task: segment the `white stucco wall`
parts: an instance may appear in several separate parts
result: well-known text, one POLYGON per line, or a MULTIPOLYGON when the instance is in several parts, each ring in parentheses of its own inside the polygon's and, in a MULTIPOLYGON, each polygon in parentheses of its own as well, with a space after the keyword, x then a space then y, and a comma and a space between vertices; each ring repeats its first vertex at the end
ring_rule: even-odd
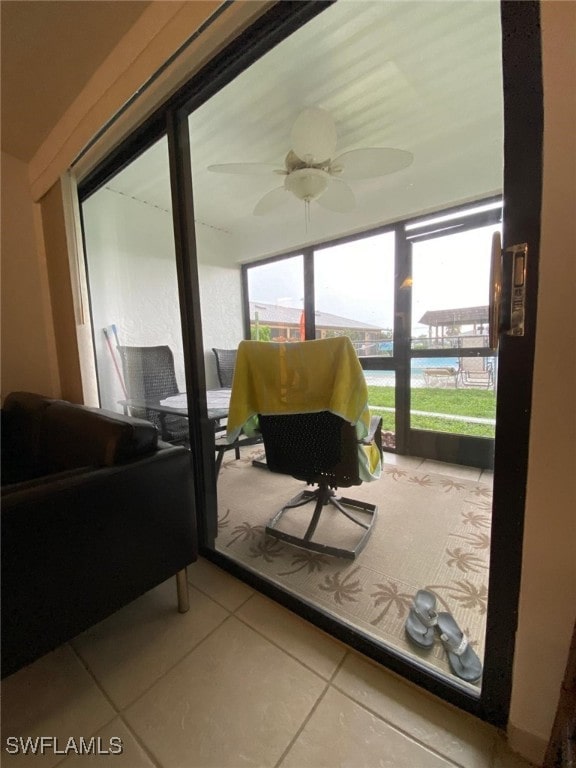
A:
MULTIPOLYGON (((169 345, 174 355, 176 376, 180 391, 186 391, 173 234, 171 213, 103 188, 85 202, 83 208, 96 355, 102 407, 121 411, 118 401, 123 399, 123 392, 103 330, 115 323, 121 345, 141 346, 169 345)), ((227 234, 198 226, 198 246, 200 263, 201 307, 207 383, 208 388, 218 387, 212 347, 235 347, 242 338, 240 268, 231 262, 232 252, 227 234)))
POLYGON ((118 194, 104 188, 93 195, 83 206, 86 240, 86 247, 96 353, 102 407, 118 409, 117 401, 122 398, 122 391, 102 329, 115 323, 121 344, 140 346, 169 345, 174 355, 176 375, 179 387, 185 390, 182 344, 171 215, 157 208, 118 194))

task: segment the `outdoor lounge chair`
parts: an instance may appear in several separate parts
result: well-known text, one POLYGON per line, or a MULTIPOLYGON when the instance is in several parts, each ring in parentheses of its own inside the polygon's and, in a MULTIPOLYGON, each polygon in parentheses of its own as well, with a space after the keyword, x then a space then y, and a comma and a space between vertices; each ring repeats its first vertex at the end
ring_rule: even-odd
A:
POLYGON ((428 367, 423 369, 424 380, 426 387, 439 387, 456 386, 459 372, 455 367, 428 367))
POLYGON ((367 403, 367 388, 360 364, 349 339, 339 338, 284 344, 264 342, 241 342, 228 422, 228 436, 234 438, 240 428, 256 421, 264 442, 268 467, 271 471, 290 475, 318 488, 303 491, 282 506, 265 528, 267 534, 297 546, 330 555, 353 559, 365 545, 376 519, 377 507, 370 503, 338 496, 336 488, 356 485, 379 478, 382 454, 381 418, 370 418, 367 403), (301 516, 291 511, 309 504, 314 504, 310 522, 302 524, 301 516), (314 536, 318 532, 329 533, 327 542, 314 536))
POLYGON ((494 386, 493 366, 492 362, 483 357, 463 357, 459 359, 458 378, 458 385, 463 387, 482 388, 490 388, 494 386))

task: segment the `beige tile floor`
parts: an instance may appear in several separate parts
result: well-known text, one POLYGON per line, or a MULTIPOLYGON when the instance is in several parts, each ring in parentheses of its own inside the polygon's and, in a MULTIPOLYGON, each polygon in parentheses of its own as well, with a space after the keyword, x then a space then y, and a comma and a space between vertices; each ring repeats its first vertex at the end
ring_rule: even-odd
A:
POLYGON ((177 614, 173 580, 159 586, 97 626, 2 682, 2 765, 74 768, 209 768, 339 768, 526 768, 528 764, 510 752, 498 731, 401 680, 206 561, 201 560, 189 568, 191 607, 186 615, 177 614), (98 737, 101 751, 109 747, 112 736, 122 740, 123 752, 119 755, 61 755, 48 748, 43 755, 7 754, 7 736, 56 736, 61 751, 70 739, 98 737))

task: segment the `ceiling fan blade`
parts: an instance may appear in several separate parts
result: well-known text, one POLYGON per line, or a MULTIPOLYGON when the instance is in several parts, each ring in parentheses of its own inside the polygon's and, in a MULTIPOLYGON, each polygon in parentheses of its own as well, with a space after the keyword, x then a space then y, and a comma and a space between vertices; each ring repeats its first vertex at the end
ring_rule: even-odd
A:
POLYGON ((384 148, 363 148, 346 152, 334 159, 331 164, 332 168, 337 166, 343 168, 338 177, 345 179, 365 179, 372 178, 393 173, 409 166, 413 161, 414 157, 412 153, 400 149, 384 148))
POLYGON ((332 157, 336 148, 337 136, 334 120, 326 110, 314 107, 305 109, 298 116, 292 127, 291 133, 292 151, 303 161, 309 163, 319 163, 332 157))
POLYGON ((341 213, 346 213, 352 211, 356 205, 355 197, 351 189, 346 182, 333 178, 332 177, 326 190, 317 200, 318 204, 330 210, 341 213))
POLYGON ((289 194, 283 185, 274 189, 263 196, 256 205, 253 211, 253 215, 259 216, 267 214, 281 205, 289 199, 289 194))
POLYGON ((207 170, 218 173, 236 174, 243 175, 269 175, 275 172, 277 166, 271 164, 261 163, 227 163, 225 164, 221 164, 211 165, 207 167, 207 170))

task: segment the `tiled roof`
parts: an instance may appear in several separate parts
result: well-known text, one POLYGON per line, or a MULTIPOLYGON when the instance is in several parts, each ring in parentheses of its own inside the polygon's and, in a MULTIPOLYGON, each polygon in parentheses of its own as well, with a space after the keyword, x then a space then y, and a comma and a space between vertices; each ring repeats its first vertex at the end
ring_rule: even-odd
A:
MULTIPOLYGON (((300 309, 259 302, 250 302, 250 321, 255 322, 255 312, 258 311, 258 319, 260 323, 269 323, 288 326, 299 326, 302 309, 300 309)), ((381 327, 323 312, 317 311, 315 315, 316 326, 320 328, 339 328, 380 331, 381 327)))

